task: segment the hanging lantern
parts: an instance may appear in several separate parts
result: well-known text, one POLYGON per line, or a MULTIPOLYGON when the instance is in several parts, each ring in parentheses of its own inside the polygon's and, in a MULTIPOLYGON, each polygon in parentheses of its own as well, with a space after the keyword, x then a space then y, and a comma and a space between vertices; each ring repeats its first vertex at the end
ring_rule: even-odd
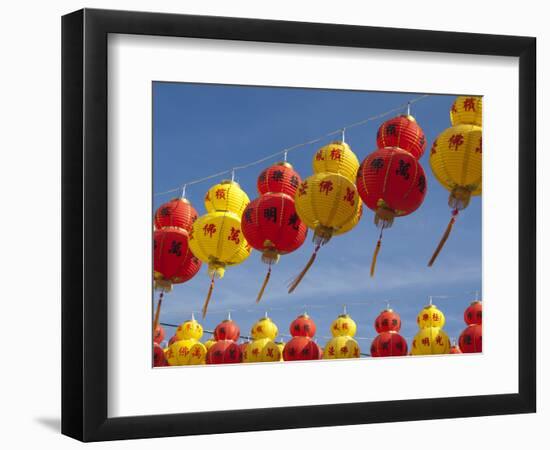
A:
POLYGON ((379 127, 376 140, 378 148, 393 147, 397 147, 410 153, 418 160, 424 153, 426 146, 426 141, 424 133, 422 129, 417 123, 413 116, 409 115, 400 115, 385 122, 379 127))
POLYGON ((246 193, 242 190, 237 182, 229 180, 224 180, 213 186, 208 190, 204 200, 205 208, 208 213, 219 211, 226 211, 231 212, 240 217, 250 201, 246 193))
POLYGON ((249 257, 251 249, 243 235, 241 228, 241 215, 248 202, 248 197, 236 182, 224 181, 209 190, 205 200, 205 207, 209 212, 195 220, 189 239, 189 245, 194 255, 202 261, 208 264, 208 274, 211 279, 210 286, 202 311, 204 318, 213 290, 215 277, 222 278, 225 272, 226 267, 239 264, 249 257))
POLYGON ((481 97, 458 97, 451 109, 451 121, 454 125, 442 132, 433 143, 430 153, 430 166, 435 177, 442 186, 450 192, 448 204, 452 210, 451 219, 427 266, 432 266, 448 238, 460 211, 467 207, 472 196, 482 195, 482 154, 481 97))
POLYGON ((197 212, 188 200, 184 198, 175 198, 163 204, 156 210, 154 218, 154 225, 157 230, 159 230, 165 227, 176 227, 181 228, 188 232, 190 231, 194 222, 198 216, 197 212))
POLYGON ((237 363, 241 362, 242 358, 241 351, 239 345, 235 341, 227 340, 221 340, 223 341, 218 341, 213 345, 212 345, 208 351, 206 361, 207 364, 230 364, 237 363))
POLYGON ((459 338, 459 347, 463 353, 482 353, 482 325, 474 324, 466 327, 466 328, 461 334, 459 338))
POLYGON ((376 212, 374 221, 380 232, 372 260, 370 275, 374 276, 377 257, 381 246, 383 230, 392 226, 394 218, 409 215, 420 207, 425 197, 427 189, 427 181, 424 171, 417 158, 410 153, 397 147, 379 148, 372 153, 362 162, 357 175, 357 187, 359 195, 368 208, 376 212))
POLYGON ((482 125, 482 97, 462 96, 458 96, 451 107, 450 114, 451 125, 466 124, 472 124, 481 127, 482 125))
POLYGON ((390 332, 399 332, 401 328, 401 320, 399 315, 391 309, 386 309, 381 312, 375 320, 375 328, 377 333, 390 332))
POLYGON ((376 336, 371 345, 371 357, 380 357, 403 356, 407 355, 408 349, 407 343, 404 337, 403 337, 395 331, 383 331, 376 336))
POLYGON ((260 195, 271 193, 280 193, 285 194, 293 198, 298 186, 302 181, 298 173, 293 169, 292 165, 286 162, 278 162, 261 172, 257 181, 257 188, 260 195))
POLYGON ((347 336, 352 337, 356 335, 357 326, 354 320, 347 314, 345 313, 340 315, 332 322, 331 327, 331 332, 333 337, 342 336, 347 336))
POLYGON ((462 354, 462 351, 461 351, 459 346, 458 346, 455 341, 451 347, 449 353, 452 354, 462 354))
POLYGON ((323 359, 335 359, 360 358, 360 349, 358 344, 352 337, 344 335, 336 336, 329 340, 325 346, 323 353, 323 359))
POLYGON ((424 307, 417 316, 417 323, 421 329, 425 328, 434 327, 443 327, 445 324, 445 316, 434 304, 429 304, 424 307))
POLYGON ((164 340, 165 336, 165 331, 163 327, 159 325, 155 328, 155 329, 153 337, 153 341, 158 344, 159 344, 164 340))
POLYGON ((467 325, 471 325, 476 324, 481 325, 482 321, 482 301, 476 300, 471 303, 466 309, 464 313, 464 320, 467 325))
POLYGON ((265 338, 269 339, 274 340, 278 334, 278 327, 269 317, 265 316, 257 321, 251 328, 251 335, 254 340, 265 338))
POLYGON ((156 341, 153 345, 153 367, 163 367, 168 365, 167 361, 166 360, 164 351, 156 341))
POLYGON ((242 227, 243 233, 249 245, 262 253, 262 261, 269 265, 268 271, 255 302, 260 301, 271 275, 271 266, 279 261, 280 256, 293 252, 301 246, 305 240, 307 233, 307 227, 299 218, 295 208, 294 194, 298 185, 301 181, 300 177, 293 169, 291 165, 285 162, 280 162, 262 172, 258 180, 258 188, 261 195, 250 203, 244 211, 242 218, 242 227))
POLYGON ((237 341, 240 336, 240 329, 238 325, 233 321, 229 318, 217 325, 214 331, 214 339, 218 341, 223 340, 228 340, 237 341))
POLYGON ((293 338, 285 344, 283 355, 284 361, 311 360, 318 360, 320 356, 320 350, 318 346, 314 341, 307 337, 298 336, 293 338))
POLYGON ((450 341, 448 336, 440 327, 428 327, 420 329, 414 338, 412 344, 412 355, 448 354, 450 350, 450 341))
POLYGON ((201 263, 192 253, 189 247, 189 235, 184 229, 175 227, 166 227, 154 231, 153 238, 153 253, 154 259, 153 264, 155 289, 161 290, 154 317, 153 330, 159 325, 160 313, 163 297, 165 292, 170 292, 173 284, 177 284, 185 282, 189 280, 195 276, 201 267, 201 263))
POLYGON ((166 291, 170 291, 172 284, 182 283, 187 281, 194 277, 201 267, 201 263, 193 254, 189 246, 189 236, 187 232, 181 228, 171 227, 166 227, 154 232, 154 270, 155 286, 166 291))
POLYGON ((275 342, 268 338, 261 338, 248 343, 243 352, 243 362, 247 363, 256 362, 276 362, 280 360, 280 352, 279 348, 275 342))
POLYGON ((316 326, 314 322, 311 318, 306 312, 292 321, 289 328, 290 329, 290 333, 293 337, 298 336, 303 336, 311 338, 315 335, 316 331, 316 326))
POLYGON ((175 334, 177 340, 193 339, 198 340, 203 336, 203 329, 200 323, 196 321, 193 315, 191 320, 185 322, 179 325, 177 329, 175 334))
POLYGON ((183 340, 178 340, 168 347, 168 351, 166 353, 166 357, 170 366, 197 365, 205 364, 205 360, 207 352, 205 347, 202 343, 197 341, 194 339, 185 339, 183 340))

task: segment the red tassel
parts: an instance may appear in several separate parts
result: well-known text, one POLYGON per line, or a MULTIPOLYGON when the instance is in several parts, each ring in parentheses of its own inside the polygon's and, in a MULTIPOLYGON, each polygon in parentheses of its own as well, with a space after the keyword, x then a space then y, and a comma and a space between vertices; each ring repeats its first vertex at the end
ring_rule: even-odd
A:
POLYGON ((263 283, 261 289, 258 294, 256 301, 256 303, 259 303, 262 297, 266 287, 269 281, 271 274, 271 264, 269 264, 269 268, 263 283))
POLYGON ((380 250, 382 241, 383 233, 383 228, 382 228, 373 255, 371 263, 370 272, 370 277, 374 277, 375 270, 377 261, 377 257, 380 250))

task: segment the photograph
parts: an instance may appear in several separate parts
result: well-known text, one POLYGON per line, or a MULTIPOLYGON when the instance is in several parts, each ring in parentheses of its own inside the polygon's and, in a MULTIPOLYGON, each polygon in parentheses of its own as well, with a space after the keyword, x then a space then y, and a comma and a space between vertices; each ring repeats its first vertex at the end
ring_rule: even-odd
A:
POLYGON ((152 224, 153 268, 152 367, 164 370, 175 367, 220 364, 281 363, 357 358, 359 364, 369 364, 369 358, 430 356, 455 357, 471 353, 482 359, 482 96, 475 93, 417 93, 152 81, 152 147, 153 169, 152 224))

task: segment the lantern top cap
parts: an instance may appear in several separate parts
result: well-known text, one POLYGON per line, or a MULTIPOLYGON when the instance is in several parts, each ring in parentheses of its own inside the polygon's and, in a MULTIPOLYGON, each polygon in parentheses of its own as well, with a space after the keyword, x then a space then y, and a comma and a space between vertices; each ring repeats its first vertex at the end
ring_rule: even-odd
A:
POLYGON ((301 314, 297 317, 300 318, 310 318, 310 316, 306 313, 308 312, 305 312, 301 314))
POLYGON ((291 169, 294 167, 291 164, 285 161, 279 161, 275 163, 272 165, 277 166, 283 166, 291 169))
POLYGON ((239 183, 233 180, 229 179, 223 179, 225 180, 221 180, 219 184, 233 184, 237 186, 238 187, 240 187, 239 183))
POLYGON ((168 202, 180 201, 187 204, 190 204, 190 202, 187 198, 183 197, 174 197, 168 202))
POLYGON ((425 305, 424 308, 425 309, 437 308, 438 307, 434 304, 427 304, 429 305, 425 305))
POLYGON ((416 122, 416 120, 412 115, 408 114, 401 114, 403 115, 399 116, 407 119, 412 122, 416 122))
POLYGON ((333 140, 335 141, 331 141, 328 145, 338 145, 347 146, 349 145, 345 142, 341 140, 333 140))
POLYGON ((391 308, 385 308, 381 313, 389 312, 391 313, 395 311, 391 308))
POLYGON ((349 314, 345 313, 338 315, 338 318, 351 318, 351 316, 349 314))
POLYGON ((475 300, 471 302, 471 305, 480 304, 482 304, 482 301, 480 300, 475 300))

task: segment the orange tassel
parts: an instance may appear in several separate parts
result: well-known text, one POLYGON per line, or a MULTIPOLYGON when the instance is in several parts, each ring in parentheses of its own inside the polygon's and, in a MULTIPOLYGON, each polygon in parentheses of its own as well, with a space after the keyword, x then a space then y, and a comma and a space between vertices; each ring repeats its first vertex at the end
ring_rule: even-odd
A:
POLYGON ((154 318, 153 327, 153 335, 159 324, 160 318, 160 313, 162 301, 163 300, 164 292, 161 292, 159 298, 154 318))
POLYGON ((262 297, 266 287, 269 281, 271 274, 271 265, 270 263, 269 268, 263 283, 261 289, 258 294, 256 301, 256 303, 259 303, 262 297))
POLYGON ((215 282, 214 280, 214 276, 212 276, 210 285, 209 290, 202 309, 202 318, 204 319, 206 315, 208 307, 212 294, 215 282))
POLYGON ((300 283, 316 259, 317 253, 319 251, 321 244, 318 244, 308 262, 304 268, 301 272, 294 280, 289 286, 289 288, 288 293, 292 293, 300 283))
POLYGON ((431 267, 435 261, 446 242, 451 232, 455 222, 456 222, 456 218, 458 214, 458 210, 456 209, 452 212, 452 216, 446 229, 440 241, 429 262, 427 267, 431 267))
POLYGON ((382 230, 381 232, 374 251, 371 263, 370 272, 370 276, 374 278, 375 269, 376 267, 377 257, 381 247, 382 237, 382 230))

